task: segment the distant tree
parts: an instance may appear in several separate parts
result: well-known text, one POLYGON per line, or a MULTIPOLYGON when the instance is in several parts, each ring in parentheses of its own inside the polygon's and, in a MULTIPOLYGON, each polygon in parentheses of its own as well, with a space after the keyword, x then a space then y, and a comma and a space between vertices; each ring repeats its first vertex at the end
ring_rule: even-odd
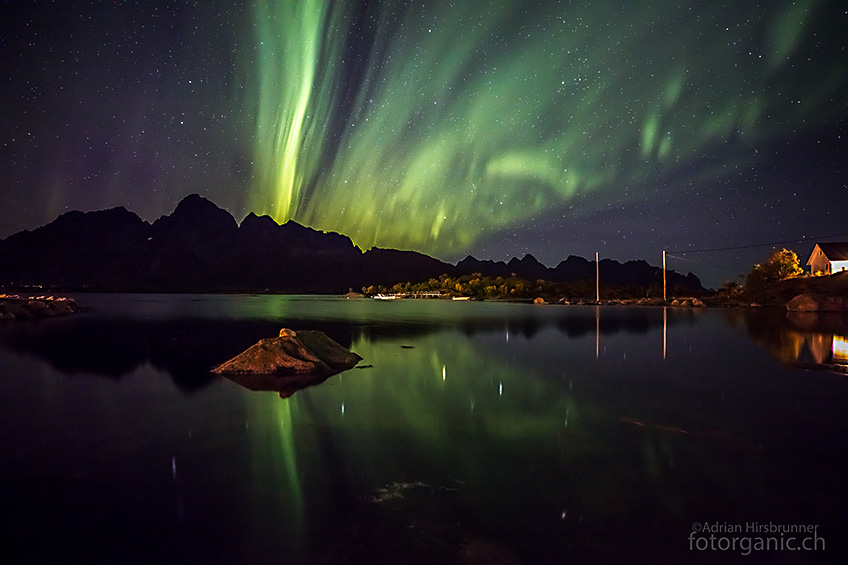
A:
POLYGON ((729 297, 738 297, 742 290, 737 282, 732 280, 726 280, 723 284, 719 290, 719 293, 723 294, 729 297))
POLYGON ((745 292, 750 298, 758 300, 764 297, 771 286, 780 281, 803 273, 797 254, 790 250, 784 248, 771 254, 766 262, 762 264, 755 264, 745 279, 745 292))
POLYGON ((772 254, 769 259, 769 263, 774 270, 776 276, 781 280, 794 277, 803 274, 803 269, 801 268, 799 258, 795 252, 784 248, 772 254))

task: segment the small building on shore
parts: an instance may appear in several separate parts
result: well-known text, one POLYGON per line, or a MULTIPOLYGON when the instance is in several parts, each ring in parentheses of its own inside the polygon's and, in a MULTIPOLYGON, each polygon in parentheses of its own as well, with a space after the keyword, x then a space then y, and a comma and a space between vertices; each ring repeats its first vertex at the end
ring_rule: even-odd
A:
POLYGON ((813 275, 822 274, 827 275, 836 273, 841 271, 848 270, 848 242, 835 242, 831 243, 820 243, 816 244, 809 259, 806 264, 810 267, 810 273, 813 275))

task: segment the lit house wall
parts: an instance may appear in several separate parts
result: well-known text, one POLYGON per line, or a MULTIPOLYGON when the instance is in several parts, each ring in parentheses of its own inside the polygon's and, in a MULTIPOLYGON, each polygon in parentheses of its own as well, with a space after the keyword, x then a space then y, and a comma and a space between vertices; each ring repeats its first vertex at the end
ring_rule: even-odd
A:
POLYGON ((848 270, 848 260, 844 260, 840 261, 831 261, 831 272, 836 273, 844 270, 848 270))

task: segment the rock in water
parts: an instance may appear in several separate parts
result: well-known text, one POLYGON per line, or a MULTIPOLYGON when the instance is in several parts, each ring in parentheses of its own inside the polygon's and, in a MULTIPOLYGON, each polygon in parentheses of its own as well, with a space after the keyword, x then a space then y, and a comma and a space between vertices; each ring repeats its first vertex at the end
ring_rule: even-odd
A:
POLYGON ((786 304, 786 309, 791 312, 844 312, 848 311, 848 298, 837 296, 829 296, 810 294, 802 294, 796 296, 786 304))
POLYGON ((337 343, 320 331, 294 331, 287 328, 280 331, 280 337, 263 339, 239 355, 214 368, 213 373, 225 375, 275 375, 279 376, 298 375, 326 376, 349 369, 355 366, 362 358, 337 343))
POLYGON ((296 336, 306 348, 335 371, 343 371, 354 367, 362 358, 339 344, 320 331, 299 331, 296 336))
POLYGON ((819 311, 819 306, 818 301, 811 294, 802 294, 796 296, 786 304, 786 310, 794 312, 804 312, 819 311))

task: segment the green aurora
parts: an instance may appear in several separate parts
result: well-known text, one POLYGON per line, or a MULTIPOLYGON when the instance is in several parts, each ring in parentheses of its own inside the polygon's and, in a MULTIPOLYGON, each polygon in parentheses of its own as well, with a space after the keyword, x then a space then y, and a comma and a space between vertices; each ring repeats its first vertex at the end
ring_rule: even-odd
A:
POLYGON ((441 253, 465 249, 489 232, 577 203, 585 210, 611 200, 633 201, 665 182, 683 186, 699 179, 733 174, 732 162, 756 162, 759 149, 800 128, 811 128, 846 111, 832 98, 845 87, 845 51, 826 60, 809 56, 808 46, 835 40, 821 24, 827 3, 805 0, 758 7, 750 3, 638 2, 575 5, 558 3, 468 2, 406 6, 390 2, 361 5, 349 2, 255 2, 252 14, 256 45, 254 167, 251 207, 281 222, 292 219, 314 227, 348 234, 361 248, 376 245, 441 253))

